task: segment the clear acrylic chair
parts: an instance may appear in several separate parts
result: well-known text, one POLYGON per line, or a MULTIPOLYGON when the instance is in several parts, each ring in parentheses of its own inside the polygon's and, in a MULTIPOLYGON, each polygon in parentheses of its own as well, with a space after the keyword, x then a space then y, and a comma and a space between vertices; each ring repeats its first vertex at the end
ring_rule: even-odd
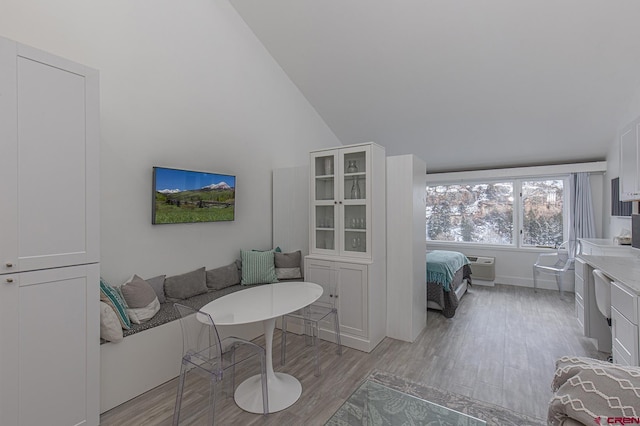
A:
POLYGON ((342 348, 340 334, 340 327, 337 306, 337 290, 334 283, 328 295, 324 294, 321 298, 312 304, 304 308, 282 316, 281 365, 285 365, 286 355, 287 319, 296 319, 303 322, 305 333, 305 337, 307 344, 311 341, 314 347, 315 376, 320 376, 319 355, 319 340, 320 322, 329 320, 332 316, 337 348, 337 354, 342 356, 342 348))
POLYGON ((234 337, 220 338, 216 327, 210 315, 187 306, 176 303, 174 307, 178 313, 182 331, 183 345, 183 353, 173 420, 173 425, 178 425, 179 421, 186 376, 190 372, 195 372, 209 380, 208 424, 213 426, 215 411, 215 391, 217 383, 228 377, 231 396, 235 388, 235 365, 255 356, 259 356, 261 367, 261 378, 264 415, 268 413, 268 400, 266 367, 265 360, 266 356, 264 348, 249 341, 234 337), (237 355, 239 347, 247 348, 237 355))
POLYGON ((539 273, 541 273, 554 276, 560 293, 560 297, 563 298, 564 294, 564 276, 566 271, 570 269, 574 262, 574 257, 570 255, 568 242, 564 242, 558 246, 555 253, 540 253, 533 267, 534 291, 537 292, 537 280, 539 273))

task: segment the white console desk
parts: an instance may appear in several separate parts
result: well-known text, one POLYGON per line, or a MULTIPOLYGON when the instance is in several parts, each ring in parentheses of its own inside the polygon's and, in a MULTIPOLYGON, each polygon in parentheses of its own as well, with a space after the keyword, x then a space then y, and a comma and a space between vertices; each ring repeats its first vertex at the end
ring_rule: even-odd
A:
POLYGON ((579 240, 581 244, 581 254, 587 255, 600 256, 637 256, 628 245, 624 245, 614 244, 613 239, 593 238, 580 238, 579 240))
POLYGON ((629 249, 624 256, 605 255, 603 256, 580 254, 576 261, 576 315, 584 330, 584 335, 596 339, 598 351, 611 352, 615 363, 640 366, 640 323, 639 319, 640 305, 640 257, 629 249), (600 269, 613 280, 611 297, 612 311, 612 326, 609 327, 604 317, 597 308, 595 297, 593 269, 600 269))

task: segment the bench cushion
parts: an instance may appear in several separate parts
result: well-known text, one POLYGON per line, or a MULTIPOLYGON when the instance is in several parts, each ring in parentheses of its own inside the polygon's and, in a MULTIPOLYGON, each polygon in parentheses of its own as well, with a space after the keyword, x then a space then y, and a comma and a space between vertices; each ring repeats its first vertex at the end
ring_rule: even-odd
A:
MULTIPOLYGON (((160 304, 160 310, 148 321, 141 324, 132 324, 131 328, 127 330, 123 330, 124 337, 170 322, 179 318, 178 314, 173 307, 173 302, 168 302, 160 304)), ((235 285, 217 291, 213 291, 195 296, 179 301, 180 303, 198 310, 211 301, 223 296, 247 288, 240 285, 235 285)))

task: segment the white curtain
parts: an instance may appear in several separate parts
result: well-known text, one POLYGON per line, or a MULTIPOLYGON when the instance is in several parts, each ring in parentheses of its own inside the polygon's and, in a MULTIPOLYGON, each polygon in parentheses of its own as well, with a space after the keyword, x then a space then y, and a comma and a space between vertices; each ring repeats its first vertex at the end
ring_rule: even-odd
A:
POLYGON ((592 200, 589 173, 583 172, 571 174, 570 179, 570 188, 569 243, 569 251, 574 258, 576 254, 577 242, 578 238, 596 238, 594 210, 592 200))

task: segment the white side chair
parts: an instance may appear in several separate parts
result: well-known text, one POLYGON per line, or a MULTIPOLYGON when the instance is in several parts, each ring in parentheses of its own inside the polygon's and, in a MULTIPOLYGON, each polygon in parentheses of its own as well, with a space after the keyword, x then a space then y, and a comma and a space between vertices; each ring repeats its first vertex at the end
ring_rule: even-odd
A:
POLYGON ((570 256, 568 242, 563 242, 557 249, 555 253, 541 253, 538 257, 533 267, 534 291, 537 292, 537 283, 538 275, 541 273, 554 276, 560 293, 560 297, 563 298, 564 294, 564 276, 567 270, 569 270, 574 263, 574 257, 570 256))
POLYGON ((342 349, 340 335, 340 327, 337 308, 337 289, 334 283, 329 293, 328 299, 324 296, 312 304, 298 311, 282 316, 281 363, 285 366, 286 353, 287 319, 293 318, 303 322, 306 336, 313 341, 315 356, 315 376, 320 376, 319 355, 319 342, 320 321, 326 321, 332 316, 337 346, 337 354, 342 356, 342 349))
POLYGON ((611 279, 598 269, 594 269, 593 272, 595 287, 595 298, 598 309, 607 320, 610 327, 611 325, 611 291, 612 283, 611 279))

